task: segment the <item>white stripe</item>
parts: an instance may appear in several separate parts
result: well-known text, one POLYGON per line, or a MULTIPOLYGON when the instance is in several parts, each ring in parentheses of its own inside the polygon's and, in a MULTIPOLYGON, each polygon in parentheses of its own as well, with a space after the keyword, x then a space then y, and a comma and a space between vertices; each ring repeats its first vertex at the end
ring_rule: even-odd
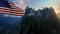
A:
POLYGON ((9 11, 11 10, 7 10, 3 9, 3 11, 9 11))
POLYGON ((24 14, 14 14, 14 16, 24 16, 24 14))
POLYGON ((25 13, 23 12, 15 12, 18 13, 25 13))

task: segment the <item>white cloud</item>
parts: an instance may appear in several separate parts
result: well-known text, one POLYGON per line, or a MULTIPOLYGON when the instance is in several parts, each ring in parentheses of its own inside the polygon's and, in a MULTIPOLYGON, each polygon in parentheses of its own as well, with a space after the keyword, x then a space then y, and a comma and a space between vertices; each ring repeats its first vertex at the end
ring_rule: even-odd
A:
MULTIPOLYGON (((24 2, 26 1, 23 0, 19 0, 20 4, 23 10, 24 9, 25 9, 26 6, 24 2)), ((29 2, 32 0, 25 0, 29 2)))
POLYGON ((23 10, 24 8, 25 10, 25 5, 24 0, 19 0, 20 4, 23 10))

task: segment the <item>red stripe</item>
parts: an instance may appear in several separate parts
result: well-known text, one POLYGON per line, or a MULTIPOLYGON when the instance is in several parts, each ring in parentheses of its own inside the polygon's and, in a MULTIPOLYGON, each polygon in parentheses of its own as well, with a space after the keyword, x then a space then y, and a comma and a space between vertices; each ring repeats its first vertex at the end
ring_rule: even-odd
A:
POLYGON ((2 10, 5 12, 9 12, 11 10, 2 10))
POLYGON ((1 12, 4 14, 9 14, 10 10, 7 8, 3 8, 5 9, 1 12))
POLYGON ((10 11, 10 9, 9 8, 0 8, 0 14, 10 14, 10 15, 14 15, 14 16, 23 16, 24 15, 24 11, 16 7, 15 7, 15 9, 13 9, 10 11), (17 9, 16 9, 17 8, 17 9))
POLYGON ((0 13, 2 13, 1 10, 0 13))
POLYGON ((25 14, 23 13, 15 13, 18 14, 25 14))
POLYGON ((19 16, 24 16, 24 14, 12 14, 10 15, 19 16))
POLYGON ((3 11, 3 9, 0 9, 0 11, 3 11))
POLYGON ((10 14, 7 12, 0 12, 0 14, 10 14))
POLYGON ((10 2, 8 2, 10 6, 11 5, 16 5, 14 3, 10 2))
POLYGON ((22 11, 16 11, 16 13, 25 13, 22 11))
POLYGON ((7 9, 9 8, 1 7, 0 8, 0 14, 8 14, 10 10, 7 9))
POLYGON ((9 14, 9 12, 0 12, 0 13, 5 14, 9 14))

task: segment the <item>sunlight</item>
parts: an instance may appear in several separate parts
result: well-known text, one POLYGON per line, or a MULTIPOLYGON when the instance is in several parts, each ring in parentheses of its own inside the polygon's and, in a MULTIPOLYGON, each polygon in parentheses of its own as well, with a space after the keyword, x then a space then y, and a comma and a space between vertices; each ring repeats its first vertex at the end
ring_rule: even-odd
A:
POLYGON ((55 9, 56 14, 58 14, 58 11, 55 9))

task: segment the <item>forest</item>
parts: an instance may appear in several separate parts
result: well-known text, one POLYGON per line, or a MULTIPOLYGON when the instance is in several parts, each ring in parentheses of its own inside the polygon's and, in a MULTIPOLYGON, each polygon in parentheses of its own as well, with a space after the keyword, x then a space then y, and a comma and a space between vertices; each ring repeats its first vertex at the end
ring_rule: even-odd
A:
MULTIPOLYGON (((17 21, 19 19, 19 22, 16 22, 12 21, 14 22, 9 21, 8 23, 8 19, 6 23, 5 20, 11 17, 4 17, 5 16, 0 17, 0 34, 59 34, 60 32, 60 23, 55 11, 53 7, 47 8, 49 7, 44 7, 46 8, 36 10, 27 6, 25 10, 25 15, 20 18, 17 18, 15 16, 14 20, 15 18, 18 19, 14 21, 17 21), (11 24, 11 23, 16 23, 12 25, 11 24), (20 23, 17 25, 15 24, 20 23)), ((12 19, 13 18, 11 18, 11 19, 12 19)))
POLYGON ((59 34, 60 30, 59 27, 60 29, 60 24, 59 26, 60 23, 55 11, 52 7, 48 8, 48 7, 41 9, 36 10, 28 7, 28 5, 25 10, 25 16, 24 16, 20 26, 20 34, 59 34))

